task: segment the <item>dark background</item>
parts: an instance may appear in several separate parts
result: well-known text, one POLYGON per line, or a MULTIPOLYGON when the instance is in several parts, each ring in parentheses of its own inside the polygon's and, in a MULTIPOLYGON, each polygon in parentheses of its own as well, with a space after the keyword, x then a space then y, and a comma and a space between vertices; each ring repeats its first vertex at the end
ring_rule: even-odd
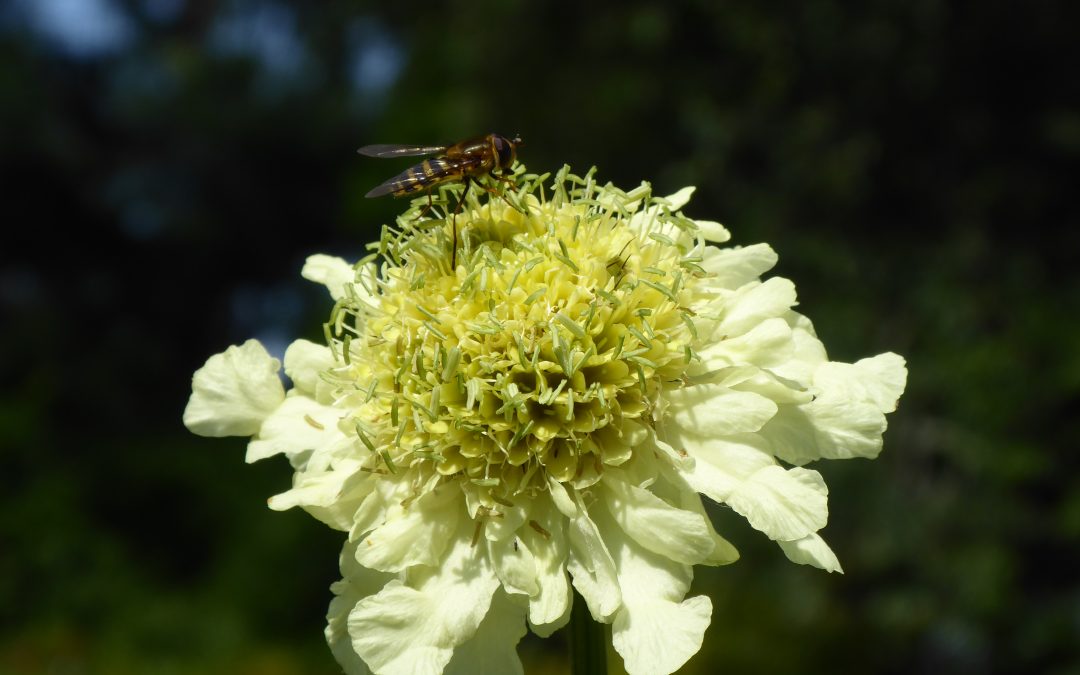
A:
MULTIPOLYGON (((700 188, 687 213, 726 223, 738 244, 770 241, 834 359, 850 361, 891 349, 908 357, 910 380, 879 460, 820 465, 832 491, 828 539, 846 568, 843 577, 793 564, 743 522, 718 511, 718 526, 744 553, 733 567, 699 571, 694 589, 714 598, 714 622, 686 673, 1080 673, 1080 460, 1080 289, 1076 269, 1080 123, 1076 4, 1048 3, 811 0, 770 9, 753 2, 322 2, 174 0, 14 0, 0 6, 0 190, 3 215, 0 356, 0 673, 335 673, 320 632, 342 537, 300 512, 272 513, 264 499, 289 487, 289 468, 282 458, 247 467, 241 439, 211 440, 191 436, 180 424, 193 370, 226 345, 256 336, 278 354, 293 337, 317 338, 330 304, 321 289, 299 279, 303 259, 316 251, 355 257, 402 204, 361 195, 404 166, 356 156, 355 147, 370 142, 450 142, 490 130, 526 138, 521 157, 533 171, 599 166, 599 176, 628 188, 648 179, 662 195, 690 183, 700 188)), ((567 665, 560 635, 521 647, 529 673, 559 673, 567 665)))

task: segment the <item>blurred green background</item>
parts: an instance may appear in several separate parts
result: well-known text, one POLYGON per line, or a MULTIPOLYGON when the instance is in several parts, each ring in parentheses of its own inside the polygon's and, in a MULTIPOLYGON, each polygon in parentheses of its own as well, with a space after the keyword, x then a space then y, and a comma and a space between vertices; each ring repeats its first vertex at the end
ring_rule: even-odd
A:
MULTIPOLYGON (((229 673, 275 675, 338 673, 320 634, 342 537, 300 512, 272 513, 264 499, 289 487, 290 469, 283 459, 245 466, 242 440, 197 439, 180 424, 193 370, 226 345, 256 336, 278 354, 293 337, 318 338, 329 304, 322 291, 298 277, 304 256, 320 251, 354 258, 402 203, 361 197, 403 165, 357 157, 355 147, 372 142, 451 142, 488 130, 525 137, 521 157, 533 171, 599 166, 599 177, 629 187, 648 179, 662 195, 690 183, 700 188, 687 213, 727 223, 737 244, 770 241, 834 359, 850 361, 891 349, 908 357, 910 382, 878 460, 821 465, 831 489, 831 521, 824 533, 846 568, 843 577, 796 565, 739 519, 718 510, 717 524, 744 554, 735 566, 698 572, 694 591, 711 595, 716 610, 704 647, 685 673, 1080 673, 1080 297, 1076 271, 1080 121, 1076 4, 875 0, 857 4, 815 0, 769 8, 753 2, 472 2, 430 3, 255 0, 12 0, 0 6, 0 181, 3 210, 0 357, 0 673, 229 673)), ((564 671, 566 646, 559 634, 521 646, 529 674, 564 671)))

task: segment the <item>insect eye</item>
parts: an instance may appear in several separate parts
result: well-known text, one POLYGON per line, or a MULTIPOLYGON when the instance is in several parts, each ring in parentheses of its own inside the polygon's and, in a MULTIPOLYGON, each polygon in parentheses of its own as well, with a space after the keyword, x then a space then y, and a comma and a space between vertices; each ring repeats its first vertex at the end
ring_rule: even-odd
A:
POLYGON ((493 142, 494 147, 498 155, 499 167, 508 167, 513 163, 515 154, 513 145, 501 137, 496 137, 493 142))

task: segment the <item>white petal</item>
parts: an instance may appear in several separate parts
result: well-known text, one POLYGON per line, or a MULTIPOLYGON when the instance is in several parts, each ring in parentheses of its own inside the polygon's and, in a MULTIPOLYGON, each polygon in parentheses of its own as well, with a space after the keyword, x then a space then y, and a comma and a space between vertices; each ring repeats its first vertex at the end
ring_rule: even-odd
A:
MULTIPOLYGON (((797 382, 779 377, 773 370, 758 369, 751 376, 743 379, 741 374, 738 383, 732 386, 740 391, 756 393, 769 399, 778 405, 778 412, 783 409, 784 404, 799 405, 811 402, 815 396, 810 390, 797 382)), ((719 371, 718 375, 727 371, 719 371)))
POLYGON ((443 672, 457 647, 474 636, 490 605, 492 597, 499 583, 484 554, 484 548, 471 545, 471 528, 466 526, 458 530, 443 557, 433 567, 419 567, 410 571, 408 581, 392 580, 378 593, 360 600, 349 615, 348 628, 354 649, 372 670, 383 675, 437 675, 443 672))
POLYGON ((450 485, 437 492, 429 492, 414 501, 406 508, 400 508, 388 515, 386 522, 372 530, 357 546, 357 559, 363 566, 386 572, 397 572, 416 565, 436 565, 443 554, 449 538, 456 530, 466 515, 460 492, 450 485))
POLYGON ((348 532, 352 526, 357 509, 375 485, 370 473, 362 471, 363 463, 358 461, 340 462, 334 470, 297 472, 293 489, 269 498, 268 505, 271 509, 281 511, 298 505, 319 520, 335 529, 348 532))
POLYGON ((823 527, 827 521, 827 488, 817 472, 799 468, 784 470, 766 451, 749 444, 758 440, 747 437, 741 443, 716 439, 696 445, 687 445, 687 451, 696 459, 692 469, 681 472, 683 478, 696 490, 718 502, 727 504, 749 521, 752 526, 776 540, 798 539, 823 527))
POLYGON ((606 489, 606 497, 603 501, 613 519, 631 539, 644 548, 676 562, 693 565, 702 562, 712 553, 714 546, 707 523, 701 515, 672 506, 648 490, 628 484, 616 471, 608 471, 602 484, 606 489))
POLYGON ((683 468, 687 468, 693 461, 684 451, 680 452, 667 442, 657 438, 655 431, 651 430, 649 435, 641 444, 637 446, 631 458, 632 461, 621 466, 628 469, 627 464, 635 464, 643 467, 646 473, 650 475, 656 473, 654 458, 661 459, 671 466, 683 468))
POLYGON ((706 220, 695 220, 695 223, 698 227, 702 236, 705 240, 717 243, 722 243, 730 240, 731 236, 730 232, 719 222, 706 220))
POLYGON ((769 466, 756 472, 738 486, 728 497, 726 502, 735 511, 746 518, 751 525, 774 540, 792 540, 804 537, 825 526, 828 514, 827 501, 827 490, 823 481, 816 471, 800 468, 786 470, 779 466, 769 466))
POLYGON ((817 432, 811 419, 804 406, 781 406, 776 416, 761 429, 760 436, 770 444, 771 452, 780 459, 794 465, 803 465, 822 458, 822 449, 819 445, 817 432))
POLYGON ((707 247, 704 253, 704 259, 700 264, 712 276, 705 281, 710 285, 733 290, 759 278, 763 274, 775 266, 779 257, 768 244, 762 243, 744 247, 723 248, 707 247))
POLYGON ((321 378, 321 373, 328 370, 334 366, 334 361, 332 353, 328 347, 305 340, 296 340, 287 348, 284 358, 285 373, 292 381, 295 389, 308 395, 313 398, 323 382, 321 378))
POLYGON ((288 396, 265 421, 257 436, 248 445, 246 459, 248 464, 282 452, 291 458, 304 452, 346 443, 347 439, 337 426, 342 413, 339 409, 321 404, 306 396, 297 394, 288 396))
POLYGON ((607 549, 597 527, 580 501, 581 497, 577 496, 579 510, 577 516, 570 520, 568 532, 570 546, 567 567, 571 575, 573 585, 585 601, 593 618, 606 623, 621 604, 621 599, 615 563, 607 549))
POLYGON ((568 545, 565 525, 566 520, 556 508, 545 500, 538 498, 531 510, 532 519, 539 528, 529 525, 521 528, 519 537, 522 545, 532 552, 539 589, 537 594, 529 599, 529 621, 535 634, 546 637, 563 626, 569 621, 572 602, 572 593, 567 572, 568 545))
POLYGON ((881 437, 886 425, 885 416, 872 406, 855 404, 848 402, 818 404, 812 403, 799 406, 781 406, 777 415, 760 431, 762 438, 767 439, 775 456, 791 464, 800 465, 823 458, 838 459, 859 456, 875 458, 882 446, 881 437))
POLYGON ((724 337, 732 337, 741 335, 767 319, 783 316, 797 301, 794 284, 789 280, 779 277, 773 277, 760 284, 748 285, 724 301, 722 318, 717 327, 714 334, 724 337))
POLYGON ((744 482, 760 470, 776 465, 775 461, 769 453, 753 445, 756 439, 746 438, 738 442, 716 438, 689 444, 685 448, 695 461, 689 469, 681 471, 681 475, 693 489, 709 497, 719 503, 725 503, 732 493, 744 482))
POLYGON ((374 487, 358 508, 354 518, 354 523, 349 535, 349 541, 359 541, 377 527, 391 519, 401 517, 405 511, 406 498, 411 494, 410 482, 403 480, 388 480, 384 477, 375 481, 374 487))
POLYGON ((702 560, 700 564, 711 566, 717 566, 730 564, 738 560, 740 556, 736 548, 728 541, 716 532, 702 502, 700 495, 688 486, 680 476, 668 479, 670 480, 678 480, 683 484, 679 489, 679 505, 684 509, 700 515, 704 520, 708 529, 710 538, 715 542, 712 551, 706 559, 702 560))
POLYGON ((351 638, 348 633, 348 616, 352 609, 361 599, 379 591, 392 576, 364 568, 355 562, 355 544, 346 543, 340 557, 340 564, 343 578, 331 585, 331 590, 335 596, 328 608, 325 636, 331 651, 347 675, 368 675, 370 671, 353 649, 351 638))
POLYGON ((819 535, 815 533, 794 541, 777 541, 787 558, 795 563, 811 565, 830 572, 844 573, 835 554, 819 535))
POLYGON ((193 391, 183 415, 184 425, 196 434, 212 437, 235 436, 250 436, 258 431, 263 421, 284 399, 284 389, 278 374, 280 362, 270 356, 263 346, 256 340, 249 340, 240 346, 230 346, 225 352, 211 356, 202 367, 194 373, 192 385, 193 391))
MULTIPOLYGON (((612 643, 622 657, 628 675, 661 675, 675 672, 700 650, 705 630, 710 626, 712 606, 709 596, 699 595, 679 602, 663 599, 636 599, 628 604, 618 613, 612 626, 612 643)), ((628 586, 640 588, 640 579, 629 575, 628 586)))
MULTIPOLYGON (((708 566, 720 566, 732 564, 737 561, 740 557, 738 550, 726 539, 716 532, 709 520, 709 525, 710 535, 714 542, 714 547, 712 553, 704 560, 700 564, 708 566)), ((707 516, 702 508, 702 516, 707 516)))
POLYGON ((700 650, 704 633, 711 620, 711 602, 705 595, 683 600, 692 578, 691 568, 671 561, 647 550, 629 537, 604 513, 597 516, 604 533, 604 539, 616 562, 623 601, 612 622, 612 644, 623 658, 625 668, 629 675, 665 675, 678 669, 692 656, 700 650))
MULTIPOLYGON (((486 519, 483 530, 485 538, 492 541, 500 541, 512 538, 530 517, 530 510, 533 506, 533 500, 518 497, 516 498, 508 498, 508 504, 499 504, 497 516, 486 519)), ((470 507, 469 514, 474 514, 472 507, 470 507)), ((470 493, 466 493, 467 499, 470 493)))
POLYGON ((490 608, 477 630, 475 635, 457 648, 445 672, 446 675, 514 675, 523 673, 523 668, 516 650, 516 645, 527 632, 524 607, 516 603, 503 590, 497 590, 492 599, 490 608))
POLYGON ((762 429, 762 435, 770 441, 775 455, 794 464, 802 464, 819 458, 840 459, 855 457, 876 457, 882 448, 882 435, 888 425, 884 414, 893 410, 906 382, 906 371, 902 357, 888 353, 853 364, 830 362, 822 364, 814 373, 812 389, 816 395, 813 401, 799 406, 782 406, 777 416, 762 429))
POLYGON ((687 186, 670 195, 662 198, 668 202, 671 211, 677 211, 687 204, 696 190, 695 186, 687 186))
POLYGON ((553 479, 549 479, 548 483, 550 495, 553 503, 556 507, 566 518, 571 519, 576 517, 578 513, 578 508, 577 504, 563 485, 553 479))
POLYGON ((300 274, 306 279, 325 285, 328 289, 332 298, 337 301, 346 296, 345 286, 354 284, 356 276, 354 267, 341 258, 322 254, 316 254, 308 257, 300 274))
POLYGON ((854 364, 833 362, 822 364, 814 374, 814 387, 820 390, 822 396, 826 396, 836 399, 845 399, 869 403, 882 412, 892 412, 896 407, 897 401, 905 386, 907 373, 904 358, 892 353, 886 353, 874 357, 861 360, 854 364))
POLYGON ((483 540, 488 549, 488 556, 502 585, 508 592, 521 594, 531 597, 539 594, 540 589, 537 577, 537 565, 533 553, 516 536, 501 540, 483 540))
POLYGON ((814 373, 820 365, 829 361, 823 344, 817 337, 812 324, 808 318, 794 311, 789 311, 782 317, 788 322, 792 329, 792 339, 794 347, 790 360, 785 363, 778 364, 770 369, 777 376, 800 383, 803 386, 809 386, 812 382, 814 373))
POLYGON ((718 384, 701 384, 665 391, 664 396, 669 405, 665 428, 669 435, 663 439, 679 448, 673 439, 708 438, 756 431, 777 412, 777 405, 765 397, 749 392, 736 391, 718 384))
POLYGON ((349 597, 346 591, 338 591, 342 582, 337 582, 330 588, 337 593, 343 593, 333 599, 329 606, 327 616, 327 625, 324 631, 325 638, 332 653, 345 675, 369 675, 370 671, 353 648, 347 628, 347 622, 348 614, 354 606, 356 601, 349 597))
POLYGON ((760 368, 771 368, 784 363, 791 359, 795 346, 790 325, 782 318, 767 319, 740 336, 714 342, 699 350, 698 354, 705 369, 714 370, 735 365, 751 364, 760 368))

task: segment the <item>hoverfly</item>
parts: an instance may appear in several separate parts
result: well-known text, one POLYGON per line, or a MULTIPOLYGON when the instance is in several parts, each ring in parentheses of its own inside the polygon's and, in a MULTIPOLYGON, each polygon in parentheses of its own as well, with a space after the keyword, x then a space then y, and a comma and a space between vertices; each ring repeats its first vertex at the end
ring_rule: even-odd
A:
POLYGON ((494 133, 469 139, 449 146, 428 146, 393 144, 381 144, 362 146, 357 152, 369 157, 388 158, 427 155, 435 155, 391 178, 369 191, 364 197, 371 198, 389 194, 398 197, 428 189, 429 207, 431 209, 431 189, 442 184, 457 181, 464 181, 465 187, 453 215, 453 233, 451 269, 456 267, 457 232, 456 225, 456 215, 461 209, 472 183, 485 174, 501 178, 495 171, 499 169, 507 169, 515 162, 517 146, 524 144, 520 137, 508 138, 494 133))

